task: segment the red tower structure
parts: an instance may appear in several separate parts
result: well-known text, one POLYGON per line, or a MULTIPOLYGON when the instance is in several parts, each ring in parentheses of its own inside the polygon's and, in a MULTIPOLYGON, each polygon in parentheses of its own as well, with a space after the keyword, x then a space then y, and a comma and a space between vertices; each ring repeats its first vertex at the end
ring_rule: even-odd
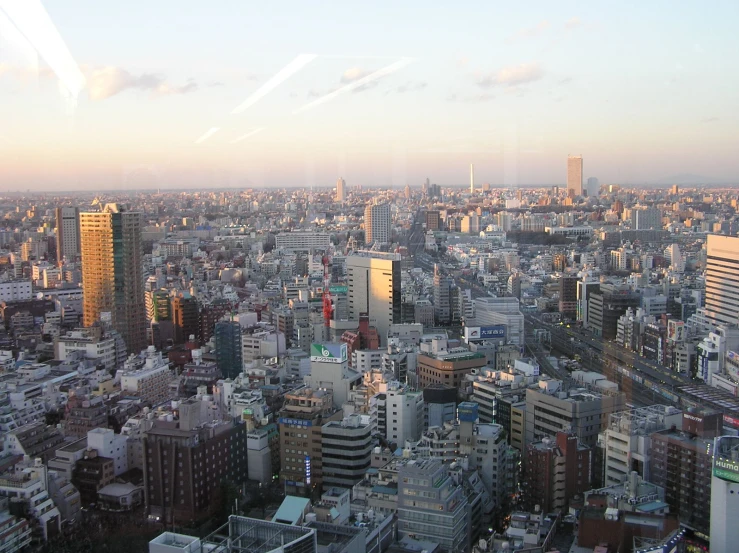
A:
POLYGON ((322 261, 324 272, 323 295, 323 309, 324 321, 326 329, 329 329, 333 312, 333 308, 330 291, 330 279, 329 264, 330 260, 328 252, 322 257, 322 261))

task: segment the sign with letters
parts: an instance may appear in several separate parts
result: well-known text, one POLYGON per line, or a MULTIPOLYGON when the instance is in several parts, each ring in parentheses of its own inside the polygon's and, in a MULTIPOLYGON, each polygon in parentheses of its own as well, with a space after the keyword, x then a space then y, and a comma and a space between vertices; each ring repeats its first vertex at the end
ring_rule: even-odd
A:
POLYGON ((312 362, 339 363, 346 362, 348 359, 348 352, 346 344, 317 344, 315 343, 311 345, 311 355, 310 359, 312 362))

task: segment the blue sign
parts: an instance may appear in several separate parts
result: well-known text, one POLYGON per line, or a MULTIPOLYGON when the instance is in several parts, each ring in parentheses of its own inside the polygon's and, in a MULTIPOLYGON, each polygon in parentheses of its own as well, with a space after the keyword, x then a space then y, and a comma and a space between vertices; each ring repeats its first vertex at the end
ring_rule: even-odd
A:
POLYGON ((306 485, 310 485, 311 483, 311 461, 310 456, 306 455, 305 458, 305 481, 306 485))
POLYGON ((306 427, 312 426, 312 422, 309 420, 296 419, 288 418, 280 418, 278 421, 279 424, 292 425, 306 427))
POLYGON ((460 422, 471 422, 473 423, 477 421, 479 417, 478 414, 478 404, 474 402, 463 402, 458 405, 458 418, 460 422))
POLYGON ((480 327, 480 338, 484 339, 505 338, 506 334, 506 325, 495 325, 493 326, 488 326, 480 327))

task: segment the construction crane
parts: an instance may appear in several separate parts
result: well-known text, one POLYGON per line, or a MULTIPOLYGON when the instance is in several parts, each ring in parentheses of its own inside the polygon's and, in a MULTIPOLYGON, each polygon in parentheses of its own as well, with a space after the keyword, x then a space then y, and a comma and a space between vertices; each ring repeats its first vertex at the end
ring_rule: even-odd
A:
POLYGON ((322 256, 322 261, 324 273, 323 292, 323 308, 324 322, 326 329, 326 337, 331 334, 329 332, 331 318, 333 313, 333 306, 330 291, 330 284, 331 278, 329 270, 329 266, 330 260, 329 253, 328 251, 322 256))

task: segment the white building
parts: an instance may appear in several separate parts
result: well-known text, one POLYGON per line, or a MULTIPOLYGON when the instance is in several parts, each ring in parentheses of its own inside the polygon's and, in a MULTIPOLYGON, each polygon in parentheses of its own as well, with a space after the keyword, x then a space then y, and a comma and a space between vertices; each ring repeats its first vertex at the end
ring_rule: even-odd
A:
POLYGON ((371 414, 377 418, 379 432, 385 431, 386 439, 402 447, 406 441, 414 442, 418 440, 423 432, 424 410, 424 401, 422 392, 411 391, 396 381, 380 385, 380 393, 376 395, 371 403, 371 414))
POLYGON ((0 282, 0 302, 4 302, 30 300, 32 297, 32 284, 30 280, 14 280, 6 282, 0 282))
POLYGON ((170 367, 169 361, 163 358, 161 352, 156 352, 154 346, 149 346, 146 357, 142 366, 129 360, 126 364, 120 378, 122 392, 132 394, 145 399, 155 405, 169 399, 170 385, 175 376, 170 367))
POLYGON ((118 476, 128 471, 129 466, 127 436, 120 434, 115 434, 112 429, 96 428, 89 431, 87 435, 87 442, 88 450, 95 450, 100 457, 112 459, 114 463, 114 475, 118 476))
POLYGON ((711 498, 710 519, 710 546, 712 552, 721 553, 727 553, 735 551, 739 540, 739 493, 739 438, 724 436, 715 439, 714 449, 713 470, 710 491, 711 498))
POLYGON ((292 251, 328 250, 331 242, 329 233, 316 231, 301 231, 281 232, 275 236, 275 242, 276 248, 292 251))

